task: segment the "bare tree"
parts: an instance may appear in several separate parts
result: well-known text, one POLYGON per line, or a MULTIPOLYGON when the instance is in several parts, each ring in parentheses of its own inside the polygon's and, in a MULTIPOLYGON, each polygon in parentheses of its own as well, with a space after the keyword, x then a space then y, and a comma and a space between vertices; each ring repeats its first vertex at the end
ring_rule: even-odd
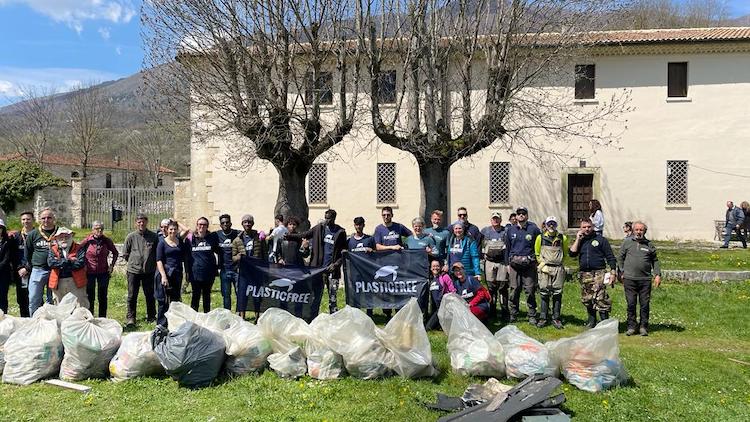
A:
POLYGON ((704 27, 709 26, 724 25, 730 16, 727 2, 723 0, 633 0, 623 9, 620 17, 613 23, 613 27, 640 29, 663 28, 704 27))
POLYGON ((66 148, 80 159, 82 177, 86 178, 88 174, 88 166, 92 157, 103 148, 110 126, 114 109, 112 99, 106 97, 101 89, 93 88, 98 83, 88 83, 77 87, 68 101, 65 110, 68 135, 65 139, 66 148))
POLYGON ((44 168, 44 156, 48 151, 48 144, 58 135, 59 107, 54 97, 57 93, 56 89, 43 86, 26 86, 21 88, 22 93, 18 102, 7 107, 5 113, 0 114, 0 137, 6 140, 24 158, 44 168))
MULTIPOLYGON (((159 187, 159 180, 162 176, 162 171, 165 165, 164 158, 167 151, 168 138, 162 130, 156 125, 152 125, 142 130, 133 130, 127 136, 127 150, 129 158, 133 158, 138 163, 142 163, 144 171, 147 177, 145 182, 151 187, 155 188, 159 187)), ((137 175, 141 168, 136 169, 130 169, 129 182, 129 186, 134 187, 137 183, 137 175)), ((134 161, 128 159, 128 165, 134 161)))
POLYGON ((618 120, 627 109, 627 91, 602 99, 598 105, 585 108, 572 103, 572 93, 548 87, 572 86, 576 59, 587 56, 587 48, 596 42, 587 32, 604 26, 602 19, 618 7, 620 2, 604 0, 387 0, 383 1, 359 0, 365 31, 358 42, 368 52, 372 123, 375 134, 384 143, 411 153, 418 163, 422 186, 423 210, 426 217, 431 209, 447 209, 448 174, 452 164, 494 144, 515 156, 524 156, 540 163, 572 157, 571 145, 610 146, 617 138, 618 132, 607 129, 607 123, 618 120), (395 69, 403 78, 397 97, 384 92, 384 76, 395 69))
POLYGON ((145 66, 160 71, 146 73, 151 87, 181 102, 187 100, 176 85, 186 81, 190 83, 189 98, 193 113, 193 144, 199 146, 222 138, 230 152, 224 159, 224 166, 233 170, 248 169, 257 159, 268 160, 279 173, 279 188, 275 212, 300 216, 306 221, 308 213, 304 181, 313 161, 342 140, 353 128, 358 96, 360 67, 359 48, 350 48, 356 21, 351 20, 350 2, 343 0, 159 0, 144 2, 142 12, 145 43, 149 48, 145 66), (178 64, 171 64, 176 56, 178 64))

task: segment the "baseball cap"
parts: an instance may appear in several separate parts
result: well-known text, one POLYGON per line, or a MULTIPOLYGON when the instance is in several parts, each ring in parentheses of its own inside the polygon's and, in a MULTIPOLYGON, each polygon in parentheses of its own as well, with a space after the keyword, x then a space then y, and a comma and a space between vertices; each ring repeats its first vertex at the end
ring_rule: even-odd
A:
POLYGON ((528 210, 526 207, 522 206, 521 206, 516 209, 516 214, 524 214, 528 215, 528 210))
POLYGON ((549 216, 545 219, 544 223, 545 225, 552 222, 556 225, 558 224, 558 221, 556 217, 554 216, 549 216))
POLYGON ((459 261, 453 263, 451 267, 452 268, 454 268, 459 267, 463 269, 464 267, 463 263, 459 261))
POLYGON ((491 216, 491 218, 502 218, 501 213, 497 212, 493 212, 491 216))
POLYGON ((62 235, 73 235, 74 233, 73 231, 65 227, 59 227, 55 233, 54 232, 54 237, 56 237, 62 235))

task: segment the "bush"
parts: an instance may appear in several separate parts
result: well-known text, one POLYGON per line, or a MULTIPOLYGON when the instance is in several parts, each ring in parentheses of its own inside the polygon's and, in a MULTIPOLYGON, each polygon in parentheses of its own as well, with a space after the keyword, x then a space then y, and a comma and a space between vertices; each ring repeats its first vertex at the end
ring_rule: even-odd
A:
POLYGON ((14 210, 17 203, 31 198, 36 190, 50 186, 66 186, 67 182, 32 163, 21 160, 13 160, 0 163, 0 208, 9 211, 14 210))

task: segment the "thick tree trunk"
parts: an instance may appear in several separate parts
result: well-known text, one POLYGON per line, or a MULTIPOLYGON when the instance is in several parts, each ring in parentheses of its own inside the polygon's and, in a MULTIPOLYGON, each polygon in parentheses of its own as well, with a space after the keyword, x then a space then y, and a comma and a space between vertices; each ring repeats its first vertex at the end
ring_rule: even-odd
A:
POLYGON ((277 169, 279 176, 279 187, 277 201, 274 210, 274 214, 281 214, 286 217, 295 216, 301 220, 300 230, 307 230, 310 226, 308 218, 309 216, 309 209, 306 198, 305 180, 310 166, 305 164, 296 163, 288 165, 277 169))
POLYGON ((434 162, 418 162, 421 180, 421 198, 423 213, 427 225, 429 228, 429 219, 432 211, 438 209, 444 211, 447 219, 448 213, 448 204, 449 174, 450 164, 434 162))

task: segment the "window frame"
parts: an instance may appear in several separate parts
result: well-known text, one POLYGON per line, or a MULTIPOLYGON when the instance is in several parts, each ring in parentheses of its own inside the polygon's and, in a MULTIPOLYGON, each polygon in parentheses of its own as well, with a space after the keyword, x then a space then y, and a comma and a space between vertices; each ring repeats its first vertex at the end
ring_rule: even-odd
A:
POLYGON ((667 62, 667 98, 688 98, 689 88, 689 66, 687 61, 680 62, 667 62), (672 86, 682 82, 685 86, 672 86), (679 75, 675 73, 679 70, 679 75))
POLYGON ((667 160, 666 164, 665 191, 665 202, 666 206, 670 207, 689 206, 689 160, 667 160), (674 198, 680 196, 685 201, 675 201, 674 198), (676 171, 681 171, 685 174, 675 174, 676 171), (675 170, 675 166, 679 164, 681 168, 675 170), (684 191, 682 192, 673 192, 676 190, 684 191), (682 180, 676 180, 679 176, 682 180))
POLYGON ((308 174, 308 204, 313 205, 322 205, 327 204, 328 196, 328 167, 326 163, 313 163, 308 174), (323 182, 317 181, 315 183, 322 184, 322 188, 319 185, 315 190, 322 189, 322 198, 321 200, 318 195, 313 195, 314 190, 313 187, 313 178, 315 175, 314 171, 318 171, 322 172, 323 182))
POLYGON ((575 78, 574 81, 574 100, 592 100, 596 98, 596 64, 592 63, 590 64, 576 64, 574 71, 575 78), (589 76, 589 69, 591 74, 589 76))
MULTIPOLYGON (((490 205, 504 205, 510 203, 511 193, 511 165, 510 161, 493 161, 489 163, 489 169, 488 198, 490 205), (497 193, 498 188, 494 182, 493 171, 499 171, 504 166, 505 168, 504 174, 505 180, 505 192, 500 194, 501 198, 493 195, 496 191, 497 193)), ((502 180, 498 183, 502 184, 502 180)))
POLYGON ((376 165, 376 204, 397 204, 397 166, 395 162, 378 162, 376 165), (390 177, 392 186, 390 186, 392 192, 383 192, 384 189, 388 187, 382 185, 388 181, 385 178, 385 169, 393 174, 390 177), (391 194, 386 197, 387 193, 391 194))
POLYGON ((390 104, 395 104, 397 100, 397 73, 395 69, 382 71, 378 74, 378 96, 379 104, 389 105, 390 104), (386 81, 391 85, 392 83, 392 91, 386 91, 387 86, 385 86, 386 81))
POLYGON ((312 105, 313 103, 313 93, 316 93, 319 97, 319 105, 333 105, 333 73, 326 71, 319 71, 316 81, 313 81, 313 72, 307 72, 305 75, 305 83, 304 100, 305 104, 312 105))

